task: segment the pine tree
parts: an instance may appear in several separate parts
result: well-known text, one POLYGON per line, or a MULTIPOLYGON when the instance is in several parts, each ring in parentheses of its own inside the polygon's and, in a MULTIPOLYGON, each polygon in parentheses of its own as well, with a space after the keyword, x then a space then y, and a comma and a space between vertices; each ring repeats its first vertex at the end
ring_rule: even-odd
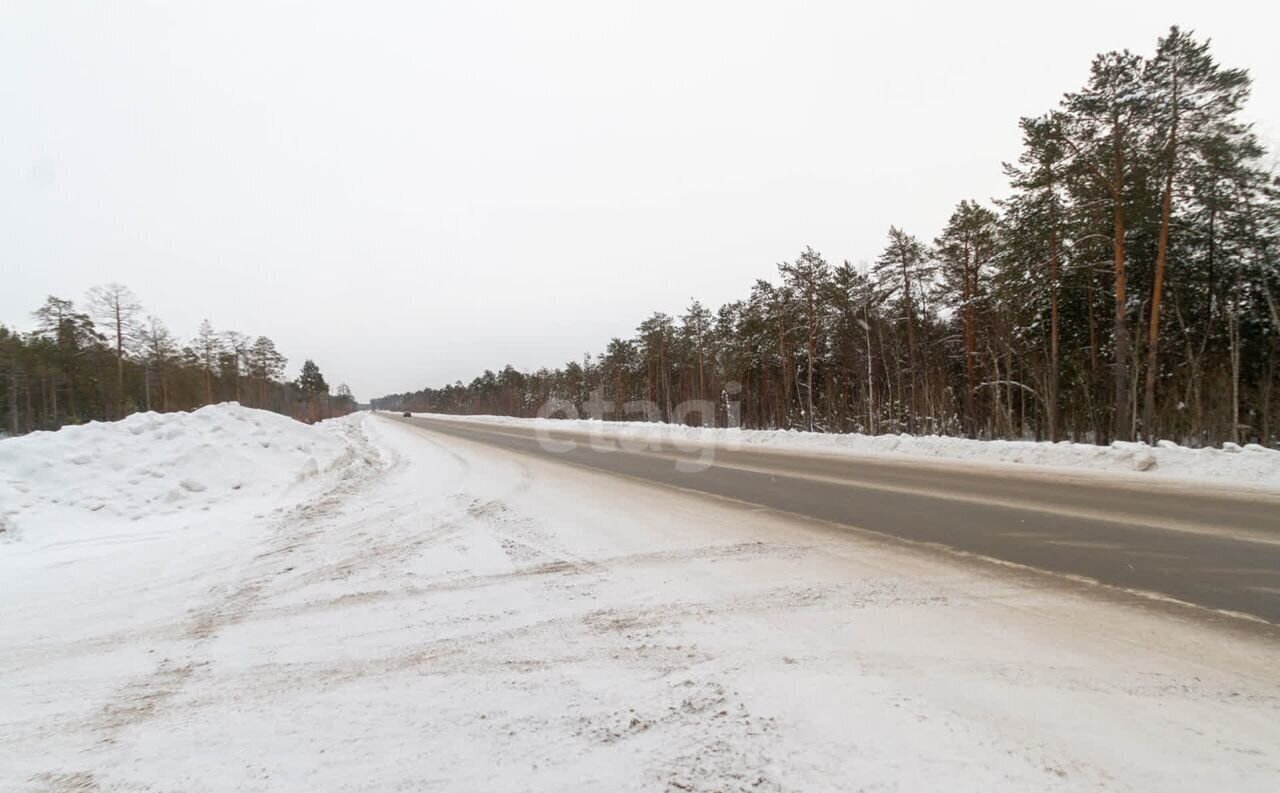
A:
POLYGON ((1155 405, 1158 374, 1158 351, 1162 301, 1176 186, 1204 155, 1206 146, 1218 141, 1230 141, 1238 153, 1244 138, 1250 138, 1246 127, 1236 118, 1249 95, 1250 79, 1245 71, 1220 69, 1209 53, 1209 42, 1198 42, 1175 26, 1158 44, 1155 56, 1148 62, 1144 79, 1150 87, 1153 118, 1151 147, 1160 152, 1158 167, 1164 178, 1154 276, 1151 293, 1144 390, 1143 431, 1149 442, 1156 439, 1155 405))
POLYGON ((915 432, 917 419, 921 412, 919 377, 921 366, 917 361, 916 343, 917 307, 933 275, 933 269, 928 248, 916 238, 895 227, 889 229, 889 242, 874 266, 873 275, 880 289, 879 301, 896 300, 906 327, 907 353, 907 370, 909 374, 910 399, 907 418, 909 431, 915 432))
POLYGON ((689 344, 691 349, 696 351, 697 361, 697 369, 696 398, 702 400, 707 398, 705 368, 706 370, 706 338, 711 320, 711 314, 698 300, 694 299, 686 311, 681 317, 682 333, 689 344))
MULTIPOLYGON (((148 373, 154 372, 159 383, 161 399, 161 410, 166 411, 170 409, 168 370, 172 359, 176 353, 176 345, 164 322, 153 316, 148 316, 144 335, 145 356, 148 373)), ((151 410, 151 390, 148 382, 146 397, 146 409, 151 410)))
POLYGON ((230 358, 229 367, 234 386, 234 399, 237 403, 242 401, 241 376, 247 367, 250 348, 250 340, 248 336, 235 331, 223 331, 222 336, 225 351, 230 358))
POLYGON ((1042 390, 1046 414, 1047 434, 1051 441, 1059 441, 1059 418, 1061 289, 1067 218, 1066 195, 1066 156, 1059 127, 1062 118, 1053 114, 1039 118, 1023 118, 1020 123, 1023 133, 1023 150, 1016 165, 1004 165, 1015 193, 999 204, 1004 211, 1000 249, 1003 260, 999 267, 999 282, 1014 290, 1008 294, 1026 301, 1033 307, 1047 300, 1049 320, 1047 367, 1042 390))
POLYGON ((806 424, 809 431, 815 431, 814 403, 814 378, 815 344, 819 313, 819 299, 828 288, 830 276, 830 267, 820 254, 807 246, 795 262, 779 264, 779 269, 786 284, 801 301, 807 332, 806 358, 807 390, 806 424))
POLYGON ((205 318, 200 325, 197 336, 194 342, 194 347, 204 372, 205 394, 204 405, 213 404, 214 400, 213 382, 214 368, 222 351, 222 343, 209 321, 205 318))
POLYGON ((328 392, 328 387, 323 376, 318 367, 311 359, 306 359, 302 367, 297 382, 298 389, 307 394, 324 394, 328 392))
POLYGON ((1073 154, 1073 164, 1099 188, 1110 204, 1111 209, 1114 304, 1113 327, 1113 436, 1130 441, 1133 435, 1129 412, 1130 362, 1126 260, 1126 223, 1131 193, 1142 167, 1140 141, 1149 106, 1142 78, 1142 58, 1125 51, 1107 53, 1094 59, 1089 82, 1082 91, 1066 95, 1058 129, 1063 143, 1073 154))
POLYGON ((317 365, 312 360, 306 359, 302 367, 296 385, 299 391, 303 394, 309 405, 309 421, 313 422, 322 418, 321 412, 321 400, 328 396, 328 386, 317 365))
POLYGON ((269 383, 283 375, 287 361, 278 351, 273 341, 266 336, 258 336, 248 350, 248 365, 250 376, 257 380, 259 388, 257 407, 268 408, 267 390, 269 383))
POLYGON ((976 343, 979 319, 986 296, 986 282, 996 250, 997 238, 997 217, 995 213, 966 199, 958 205, 935 245, 940 264, 941 281, 937 284, 941 304, 958 311, 963 327, 963 344, 966 384, 964 391, 965 421, 969 436, 974 438, 977 421, 974 400, 978 388, 976 343))
POLYGON ((645 398, 650 405, 658 404, 658 398, 662 397, 659 420, 669 421, 673 410, 671 395, 670 375, 667 352, 671 344, 673 325, 672 317, 664 313, 656 312, 636 329, 640 335, 640 346, 644 353, 647 376, 647 392, 645 398))
POLYGON ((126 414, 126 394, 124 384, 124 361, 127 346, 131 346, 137 337, 138 331, 137 319, 142 307, 128 287, 115 283, 110 283, 92 288, 88 295, 90 312, 96 322, 106 327, 108 336, 113 338, 116 357, 117 381, 116 387, 117 407, 116 419, 126 414))
MULTIPOLYGON (((54 370, 60 372, 66 385, 67 399, 67 414, 73 423, 80 421, 77 392, 79 361, 84 351, 102 340, 94 328, 93 320, 86 314, 76 312, 72 301, 49 296, 44 304, 31 315, 37 322, 35 337, 51 341, 53 357, 50 363, 54 370)), ((50 388, 54 425, 60 424, 61 415, 57 403, 58 384, 56 379, 50 388)))

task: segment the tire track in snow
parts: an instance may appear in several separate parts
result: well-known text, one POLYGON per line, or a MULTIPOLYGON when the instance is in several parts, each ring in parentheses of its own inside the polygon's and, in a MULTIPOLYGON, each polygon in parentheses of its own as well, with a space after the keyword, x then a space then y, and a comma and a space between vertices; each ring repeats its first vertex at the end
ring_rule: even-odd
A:
MULTIPOLYGON (((348 447, 330 470, 336 485, 318 499, 296 506, 277 519, 271 549, 253 556, 240 582, 215 595, 210 603, 189 613, 177 641, 186 645, 164 655, 152 672, 129 681, 85 723, 67 724, 69 728, 86 730, 102 743, 113 744, 124 730, 156 717, 177 698, 192 680, 209 672, 209 661, 202 657, 207 646, 225 627, 241 622, 264 597, 269 584, 281 571, 259 569, 266 564, 273 565, 305 547, 307 543, 323 533, 327 522, 340 512, 345 503, 385 475, 388 465, 358 425, 349 425, 346 437, 348 447)), ((39 776, 53 790, 90 789, 66 786, 93 784, 93 774, 49 772, 39 776)), ((116 639, 137 639, 136 634, 122 634, 116 639)))

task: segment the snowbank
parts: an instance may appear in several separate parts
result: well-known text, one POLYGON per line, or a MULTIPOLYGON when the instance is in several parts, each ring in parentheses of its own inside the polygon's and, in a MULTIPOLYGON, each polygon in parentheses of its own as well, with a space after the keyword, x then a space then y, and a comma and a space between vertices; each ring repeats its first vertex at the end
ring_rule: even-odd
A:
POLYGON ((19 534, 80 531, 99 521, 133 521, 152 516, 204 510, 225 502, 269 499, 331 464, 346 447, 339 434, 324 426, 309 426, 274 413, 225 402, 188 413, 137 413, 117 422, 97 422, 0 441, 0 527, 10 539, 19 534))
POLYGON ((463 416, 415 413, 423 417, 607 434, 611 437, 660 440, 691 445, 830 453, 857 456, 886 456, 971 461, 977 463, 1014 464, 1113 473, 1139 473, 1145 477, 1280 490, 1280 452, 1257 445, 1224 444, 1223 448, 1187 448, 1163 440, 1155 447, 1142 443, 1116 442, 1108 446, 1067 442, 987 441, 937 436, 839 434, 781 430, 752 430, 691 427, 660 423, 556 419, 529 419, 494 416, 463 416))

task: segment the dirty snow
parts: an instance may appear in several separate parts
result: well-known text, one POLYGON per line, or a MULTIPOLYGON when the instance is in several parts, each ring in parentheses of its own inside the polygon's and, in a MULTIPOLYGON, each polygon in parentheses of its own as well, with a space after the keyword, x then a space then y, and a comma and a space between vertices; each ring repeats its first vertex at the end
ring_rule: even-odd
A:
POLYGON ((1280 490, 1280 452, 1257 444, 1240 445, 1227 443, 1220 448, 1189 448, 1163 440, 1153 447, 1143 443, 1115 442, 1107 446, 1072 442, 990 441, 940 436, 876 435, 805 432, 792 430, 754 430, 694 427, 656 422, 626 422, 549 418, 516 418, 501 416, 463 416, 415 412, 419 417, 598 434, 604 437, 742 449, 753 448, 859 456, 889 457, 907 460, 956 460, 974 464, 1008 465, 1125 475, 1272 490, 1280 490))
MULTIPOLYGON (((689 791, 1000 790, 1272 791, 1280 772, 1280 650, 1273 642, 1066 589, 776 516, 448 439, 365 414, 315 427, 261 424, 275 442, 241 469, 206 448, 208 466, 174 464, 166 479, 200 481, 206 510, 168 512, 159 486, 139 519, 118 503, 93 511, 91 498, 76 495, 58 534, 31 503, 19 514, 20 534, 0 549, 0 791, 689 791), (264 483, 226 492, 238 473, 264 483), (293 477, 312 458, 318 473, 300 481, 293 477)), ((77 444, 46 436, 23 455, 0 457, 0 478, 30 500, 47 474, 76 489, 77 444)), ((224 434, 183 423, 193 447, 224 434)), ((167 460, 189 460, 177 437, 167 460)))

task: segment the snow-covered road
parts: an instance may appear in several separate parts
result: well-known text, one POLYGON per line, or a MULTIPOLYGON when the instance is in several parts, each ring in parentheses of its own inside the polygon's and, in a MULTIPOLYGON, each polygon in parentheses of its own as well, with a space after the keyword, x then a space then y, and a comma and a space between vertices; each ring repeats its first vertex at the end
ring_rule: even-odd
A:
POLYGON ((1275 791, 1280 769, 1280 647, 1266 634, 1232 631, 1001 571, 742 506, 529 458, 364 415, 340 426, 348 446, 331 467, 289 488, 290 509, 213 507, 175 532, 172 518, 126 522, 108 535, 37 537, 26 531, 0 549, 0 791, 485 791, 1188 790, 1275 791))

